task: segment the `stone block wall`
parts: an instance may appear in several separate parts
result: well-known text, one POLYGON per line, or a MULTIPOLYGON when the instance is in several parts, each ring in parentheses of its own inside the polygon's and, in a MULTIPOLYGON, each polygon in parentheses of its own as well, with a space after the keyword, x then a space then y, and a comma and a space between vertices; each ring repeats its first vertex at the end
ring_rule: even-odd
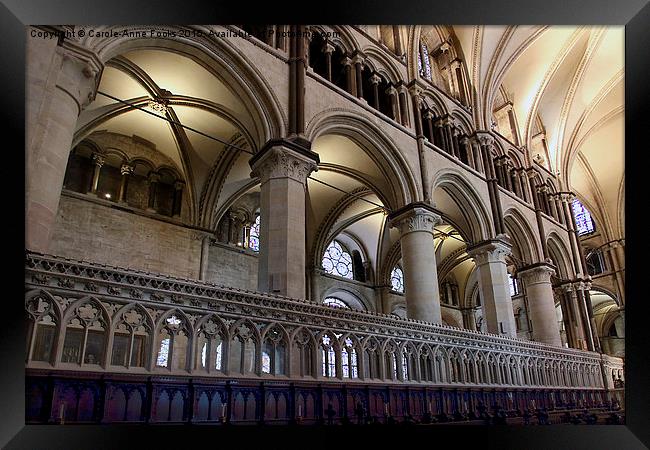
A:
POLYGON ((258 269, 258 256, 250 251, 233 247, 223 244, 216 243, 209 247, 209 259, 207 273, 207 277, 205 281, 242 289, 252 290, 257 291, 258 269))
POLYGON ((200 263, 201 241, 197 232, 188 228, 86 200, 62 195, 54 229, 49 253, 69 258, 79 259, 182 277, 198 279, 200 263))

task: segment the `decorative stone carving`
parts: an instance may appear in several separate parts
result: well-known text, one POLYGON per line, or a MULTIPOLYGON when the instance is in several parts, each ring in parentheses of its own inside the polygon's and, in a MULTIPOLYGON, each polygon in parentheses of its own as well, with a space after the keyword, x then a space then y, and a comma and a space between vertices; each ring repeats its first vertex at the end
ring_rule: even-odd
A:
POLYGON ((251 176, 260 178, 262 185, 270 179, 279 178, 289 178, 305 185, 308 176, 313 171, 317 171, 318 167, 313 160, 299 154, 292 150, 280 147, 272 147, 258 160, 254 164, 251 176))
POLYGON ((415 207, 404 212, 390 219, 390 226, 399 229, 402 235, 416 231, 423 231, 433 233, 435 225, 441 221, 441 216, 427 209, 419 207, 415 207))
POLYGON ((524 283, 528 286, 529 285, 541 283, 550 283, 550 279, 551 275, 555 274, 555 269, 549 265, 544 264, 519 271, 518 274, 521 278, 524 283))
POLYGON ((470 257, 472 257, 477 265, 481 265, 494 262, 505 262, 505 257, 511 253, 512 246, 509 239, 506 235, 498 235, 497 239, 483 242, 467 248, 467 252, 470 257))

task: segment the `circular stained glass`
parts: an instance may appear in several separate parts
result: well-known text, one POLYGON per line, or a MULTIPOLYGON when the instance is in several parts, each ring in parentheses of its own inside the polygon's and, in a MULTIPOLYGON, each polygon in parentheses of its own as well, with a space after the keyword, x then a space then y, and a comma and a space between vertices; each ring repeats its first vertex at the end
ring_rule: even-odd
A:
POLYGON ((332 241, 326 250, 322 262, 323 268, 327 273, 351 279, 353 279, 352 260, 351 254, 343 248, 340 243, 336 241, 332 241))

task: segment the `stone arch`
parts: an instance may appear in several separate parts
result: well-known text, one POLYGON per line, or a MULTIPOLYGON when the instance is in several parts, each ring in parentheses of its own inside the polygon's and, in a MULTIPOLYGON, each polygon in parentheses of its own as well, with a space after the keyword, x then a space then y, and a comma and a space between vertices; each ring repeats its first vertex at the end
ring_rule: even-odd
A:
POLYGON ((403 81, 400 72, 395 64, 387 58, 385 56, 382 52, 377 51, 374 47, 365 47, 362 51, 367 57, 365 64, 367 65, 375 71, 385 77, 389 83, 395 84, 401 81, 403 81))
POLYGON ((573 279, 573 272, 571 255, 564 242, 557 233, 553 231, 547 237, 546 241, 549 255, 553 261, 557 271, 556 276, 564 280, 569 280, 573 279))
POLYGON ((484 204, 476 190, 466 181, 461 172, 456 169, 444 169, 437 173, 432 181, 432 197, 438 187, 446 192, 453 200, 456 204, 469 227, 469 230, 464 230, 467 237, 473 243, 479 242, 490 238, 492 234, 492 224, 484 204))
MULTIPOLYGON (((174 52, 190 58, 205 68, 228 86, 238 86, 238 95, 246 102, 250 113, 255 112, 263 128, 258 144, 260 146, 271 138, 276 138, 284 135, 288 120, 275 93, 259 69, 232 44, 227 40, 209 37, 209 31, 198 25, 197 31, 202 31, 201 36, 196 37, 152 38, 132 39, 127 36, 113 37, 87 37, 82 44, 95 54, 100 63, 104 64, 114 57, 133 50, 152 49, 174 52)), ((136 26, 130 27, 133 32, 142 31, 146 36, 150 33, 152 26, 136 26)), ((109 31, 116 27, 99 27, 103 31, 109 31)))
MULTIPOLYGON (((391 139, 368 119, 351 111, 331 110, 326 110, 313 117, 307 126, 306 135, 309 140, 314 141, 321 136, 333 134, 347 137, 360 146, 364 151, 377 165, 383 172, 392 192, 388 193, 383 193, 388 203, 386 206, 393 211, 408 204, 418 197, 417 181, 405 158, 391 139)), ((381 197, 381 193, 377 193, 381 197)))
POLYGON ((339 286, 332 286, 324 292, 321 302, 328 297, 334 297, 339 298, 351 307, 351 309, 357 309, 369 311, 374 311, 374 308, 370 300, 358 290, 352 287, 348 286, 343 287, 339 286), (338 294, 345 298, 340 298, 337 294, 338 294))
MULTIPOLYGON (((522 267, 526 265, 541 261, 542 255, 538 240, 525 217, 516 207, 512 207, 504 212, 504 225, 506 233, 511 239, 513 244, 513 248, 519 252, 519 257, 520 261, 515 261, 516 267, 522 267)), ((513 258, 517 257, 513 253, 513 258)))

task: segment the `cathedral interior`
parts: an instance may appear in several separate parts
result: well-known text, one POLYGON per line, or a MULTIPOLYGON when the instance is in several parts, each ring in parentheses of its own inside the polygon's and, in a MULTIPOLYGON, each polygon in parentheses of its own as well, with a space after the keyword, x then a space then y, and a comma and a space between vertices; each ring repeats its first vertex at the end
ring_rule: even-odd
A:
POLYGON ((481 421, 501 410, 509 423, 524 423, 527 414, 544 414, 554 423, 588 409, 602 424, 613 409, 624 413, 625 353, 624 100, 624 27, 548 26, 398 26, 208 25, 204 26, 28 27, 26 97, 26 248, 25 281, 27 423, 150 423, 285 424, 481 421), (59 39, 42 39, 43 33, 59 33, 59 39))

